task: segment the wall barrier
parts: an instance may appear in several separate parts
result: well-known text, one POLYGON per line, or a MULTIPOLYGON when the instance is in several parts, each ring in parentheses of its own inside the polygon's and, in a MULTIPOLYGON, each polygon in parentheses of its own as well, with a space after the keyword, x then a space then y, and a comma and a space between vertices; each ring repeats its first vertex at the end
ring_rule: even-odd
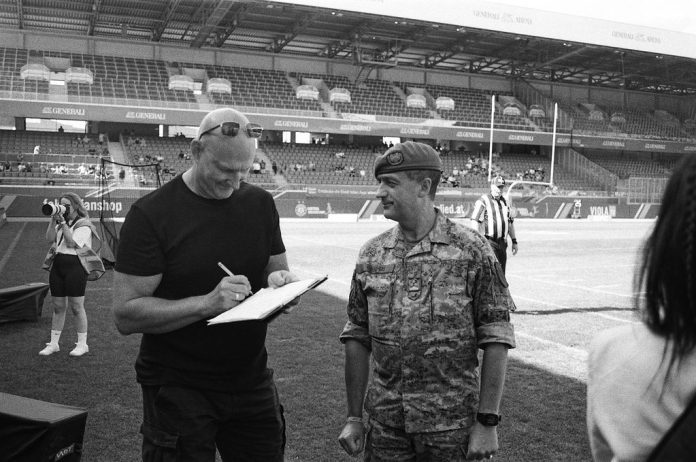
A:
MULTIPOLYGON (((520 219, 528 218, 567 219, 595 217, 628 218, 656 218, 660 205, 649 203, 630 203, 626 200, 612 197, 542 196, 512 197, 511 206, 514 217, 520 219)), ((275 200, 280 216, 284 218, 325 218, 332 214, 357 214, 364 210, 369 210, 375 199, 374 193, 349 195, 311 193, 294 191, 278 195, 275 200)), ((45 201, 56 201, 64 189, 46 188, 35 188, 26 193, 15 196, 5 212, 8 217, 42 217, 41 207, 45 201)), ((101 209, 105 207, 112 211, 115 218, 124 218, 136 198, 127 197, 127 191, 123 190, 121 196, 118 191, 112 192, 108 201, 104 201, 92 194, 79 191, 92 218, 99 217, 101 209)), ((450 190, 449 194, 436 196, 435 204, 446 216, 457 217, 469 216, 479 195, 470 193, 454 196, 450 190)), ((374 208, 373 214, 381 216, 381 206, 374 208)), ((0 188, 0 194, 6 192, 0 188)))

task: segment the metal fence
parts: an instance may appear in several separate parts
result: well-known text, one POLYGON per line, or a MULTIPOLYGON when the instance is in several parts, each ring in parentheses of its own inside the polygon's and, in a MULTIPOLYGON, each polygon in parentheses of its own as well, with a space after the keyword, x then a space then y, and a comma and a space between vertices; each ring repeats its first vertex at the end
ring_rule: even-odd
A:
POLYGON ((562 148, 557 151, 556 155, 557 159, 557 163, 578 178, 584 181, 599 186, 608 193, 612 194, 616 192, 617 188, 618 176, 606 169, 591 161, 574 150, 567 148, 562 148))
POLYGON ((662 197, 668 178, 642 177, 632 177, 628 179, 627 204, 636 204, 647 203, 660 204, 662 197))

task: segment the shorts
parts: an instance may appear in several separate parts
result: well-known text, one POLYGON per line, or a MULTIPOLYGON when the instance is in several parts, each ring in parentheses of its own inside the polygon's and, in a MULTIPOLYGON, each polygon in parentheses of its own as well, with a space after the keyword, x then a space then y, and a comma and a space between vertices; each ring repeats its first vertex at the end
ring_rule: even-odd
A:
POLYGON ((143 462, 215 462, 216 446, 223 461, 248 462, 258 461, 271 462, 280 462, 284 461, 285 441, 285 421, 275 385, 271 380, 267 385, 254 390, 234 393, 196 389, 175 385, 164 385, 160 386, 142 385, 144 418, 141 430, 143 437, 142 454, 143 462))
POLYGON ((85 295, 87 280, 87 274, 76 255, 57 253, 52 264, 49 275, 49 285, 52 297, 80 297, 85 295))

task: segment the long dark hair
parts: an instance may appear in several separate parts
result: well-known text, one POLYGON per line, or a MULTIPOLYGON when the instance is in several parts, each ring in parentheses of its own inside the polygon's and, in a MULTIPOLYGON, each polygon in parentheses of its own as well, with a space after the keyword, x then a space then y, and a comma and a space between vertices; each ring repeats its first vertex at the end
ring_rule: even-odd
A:
MULTIPOLYGON (((666 339, 672 350, 669 362, 668 371, 680 360, 693 351, 696 346, 696 155, 685 155, 677 165, 665 188, 659 215, 652 231, 644 246, 641 267, 636 276, 636 306, 642 309, 643 321, 652 332, 666 339), (641 288, 645 293, 644 301, 640 299, 641 288)), ((665 347, 664 356, 668 353, 669 347, 665 347)))

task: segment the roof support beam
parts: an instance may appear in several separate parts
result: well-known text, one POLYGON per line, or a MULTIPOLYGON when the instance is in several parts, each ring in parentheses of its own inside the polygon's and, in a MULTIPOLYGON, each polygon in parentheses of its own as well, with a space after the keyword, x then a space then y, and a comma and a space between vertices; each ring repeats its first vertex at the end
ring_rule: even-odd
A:
POLYGON ((210 14, 206 17, 204 19, 203 23, 196 36, 192 41, 190 46, 193 48, 199 48, 206 43, 210 35, 219 25, 230 10, 239 1, 235 0, 219 0, 217 4, 210 10, 210 14))
POLYGON ((228 22, 225 28, 214 32, 213 46, 218 48, 222 47, 227 40, 234 31, 242 21, 245 13, 247 9, 247 4, 240 4, 236 6, 234 19, 230 22, 228 22))
POLYGON ((406 37, 393 39, 395 42, 394 46, 389 45, 383 49, 374 51, 375 59, 383 60, 385 62, 398 57, 401 53, 410 47, 412 43, 417 43, 428 34, 430 28, 424 27, 419 27, 406 37))
POLYGON ((535 71, 546 67, 554 63, 565 59, 573 56, 580 53, 587 48, 583 47, 574 50, 542 63, 533 65, 526 68, 516 75, 516 77, 523 77, 535 71))
POLYGON ((309 14, 296 21, 289 32, 280 37, 277 37, 269 47, 269 51, 276 53, 278 53, 298 35, 315 19, 319 16, 316 12, 313 14, 309 14))
POLYGON ((163 33, 177 8, 181 0, 170 0, 162 13, 160 17, 160 22, 153 28, 152 35, 152 41, 159 42, 163 33))
POLYGON ((328 44, 320 53, 320 55, 325 55, 329 58, 335 58, 340 53, 348 48, 352 48, 366 30, 367 30, 373 25, 373 21, 366 20, 366 21, 360 23, 343 35, 343 37, 328 44))
POLYGON ((423 66, 427 68, 432 68, 441 63, 451 58, 457 54, 463 52, 465 48, 465 42, 462 40, 459 40, 452 42, 442 50, 430 55, 425 57, 423 61, 423 66))

